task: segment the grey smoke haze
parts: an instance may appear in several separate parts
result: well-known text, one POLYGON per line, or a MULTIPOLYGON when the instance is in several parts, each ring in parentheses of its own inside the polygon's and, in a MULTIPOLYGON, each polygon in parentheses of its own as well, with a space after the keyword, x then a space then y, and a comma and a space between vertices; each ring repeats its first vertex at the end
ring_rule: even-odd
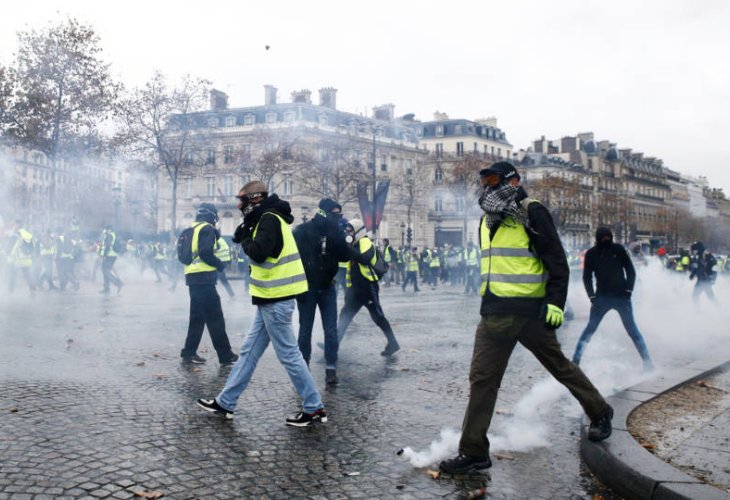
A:
POLYGON ((72 15, 95 26, 115 75, 131 86, 143 84, 157 67, 174 78, 188 72, 210 79, 217 87, 228 93, 234 107, 263 103, 263 83, 276 85, 284 97, 294 90, 332 85, 339 89, 338 108, 367 113, 372 105, 393 102, 399 115, 414 111, 419 119, 430 119, 435 109, 465 119, 494 114, 515 148, 525 147, 541 134, 553 139, 585 131, 664 160, 669 167, 691 175, 707 175, 711 184, 730 190, 730 173, 726 168, 725 132, 730 129, 730 63, 726 55, 730 42, 730 4, 719 0, 693 2, 689 0, 590 2, 576 0, 495 2, 388 2, 376 0, 365 5, 331 1, 209 4, 187 1, 175 3, 130 1, 116 3, 70 0, 62 3, 40 0, 14 4, 0 19, 0 63, 11 61, 16 30, 42 26, 59 15, 72 15))
MULTIPOLYGON (((651 259, 646 267, 637 267, 638 276, 633 303, 636 320, 656 365, 657 373, 649 375, 642 373, 641 360, 622 325, 618 314, 613 311, 607 314, 587 347, 580 366, 604 396, 610 395, 674 367, 675 360, 700 359, 730 349, 730 338, 727 334, 728 311, 723 306, 730 298, 730 278, 726 275, 719 276, 714 288, 718 303, 712 304, 704 296, 697 305, 692 302, 691 293, 695 282, 688 280, 688 273, 678 273, 662 269, 658 259, 651 259)), ((545 377, 538 381, 508 411, 512 414, 506 418, 495 415, 489 434, 492 451, 527 452, 538 447, 551 446, 551 431, 545 415, 559 413, 568 418, 582 416, 582 409, 564 387, 545 373, 545 377)), ((445 427, 426 450, 405 449, 404 456, 415 468, 428 466, 457 453, 460 431, 445 427)), ((563 349, 568 357, 572 356, 577 339, 586 323, 589 303, 581 283, 571 281, 569 298, 579 317, 560 330, 559 336, 563 349)))

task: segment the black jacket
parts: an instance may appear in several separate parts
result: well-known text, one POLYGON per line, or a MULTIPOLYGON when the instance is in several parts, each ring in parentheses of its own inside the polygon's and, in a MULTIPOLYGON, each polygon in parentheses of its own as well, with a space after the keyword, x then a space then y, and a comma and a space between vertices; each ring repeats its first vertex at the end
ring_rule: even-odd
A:
MULTIPOLYGON (((262 263, 269 257, 275 258, 279 256, 283 248, 283 237, 278 219, 273 214, 277 214, 290 224, 294 221, 289 203, 281 199, 274 193, 267 198, 245 217, 243 222, 236 231, 234 242, 240 242, 244 251, 253 262, 262 263), (258 223, 258 228, 255 239, 253 233, 258 223)), ((252 297, 252 303, 256 305, 276 302, 290 299, 295 296, 288 296, 272 299, 268 299, 257 297, 252 297)))
MULTIPOLYGON (((199 255, 202 261, 211 266, 215 267, 216 271, 211 271, 187 274, 185 275, 186 285, 190 286, 201 285, 215 285, 217 281, 217 275, 218 271, 224 269, 224 264, 219 258, 215 256, 215 244, 218 236, 218 232, 212 224, 208 223, 199 231, 198 247, 199 255)), ((197 221, 201 223, 206 221, 197 221)))
MULTIPOLYGON (((505 298, 496 296, 487 290, 481 301, 480 315, 499 314, 513 314, 523 316, 539 316, 545 303, 552 304, 564 309, 567 296, 569 277, 569 269, 566 256, 549 211, 538 202, 529 202, 527 209, 529 225, 526 229, 530 242, 530 249, 533 254, 542 261, 549 276, 546 286, 546 298, 505 298)), ((495 236, 499 223, 490 229, 490 239, 495 236)))
POLYGON ((621 297, 630 295, 626 291, 633 291, 636 275, 634 267, 628 254, 621 244, 612 243, 609 247, 602 247, 598 245, 591 248, 586 252, 584 260, 583 282, 589 298, 598 295, 621 297), (596 289, 594 292, 593 279, 594 274, 596 281, 596 289))
POLYGON ((298 226, 293 233, 306 274, 310 290, 319 290, 327 288, 333 285, 335 276, 338 271, 338 262, 350 260, 350 252, 343 231, 339 229, 336 223, 317 213, 313 219, 298 226))

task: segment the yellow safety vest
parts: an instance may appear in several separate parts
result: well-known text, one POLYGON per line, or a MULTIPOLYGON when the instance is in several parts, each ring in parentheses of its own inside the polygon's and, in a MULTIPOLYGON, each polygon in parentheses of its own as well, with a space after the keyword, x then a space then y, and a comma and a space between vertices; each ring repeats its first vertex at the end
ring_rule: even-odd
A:
MULTIPOLYGON (((366 266, 358 263, 359 269, 362 276, 367 280, 373 282, 377 282, 378 280, 377 276, 372 272, 371 267, 375 265, 377 258, 376 252, 373 252, 373 256, 370 261, 370 265, 366 266)), ((373 247, 372 241, 367 237, 362 237, 358 242, 358 247, 361 254, 363 254, 373 247)), ((350 261, 348 264, 346 278, 346 286, 351 288, 351 266, 354 261, 350 261)))
POLYGON ((524 226, 509 216, 505 217, 495 234, 494 238, 490 240, 490 232, 484 215, 480 224, 481 254, 481 275, 482 279, 481 292, 482 297, 488 290, 493 294, 499 297, 516 298, 539 298, 545 296, 548 275, 545 271, 543 263, 529 249, 530 243, 528 234, 524 226))
POLYGON ((407 271, 414 272, 418 272, 419 269, 417 257, 407 254, 406 258, 407 262, 407 271))
POLYGON ((56 252, 56 248, 54 244, 46 245, 45 243, 41 243, 40 252, 40 256, 47 257, 52 257, 56 252))
POLYGON ((218 271, 215 267, 206 263, 200 258, 199 251, 199 233, 206 225, 210 225, 208 222, 193 222, 192 226, 194 229, 193 236, 191 244, 192 248, 193 261, 190 265, 186 265, 184 269, 184 274, 189 274, 205 272, 218 271))
POLYGON ((32 234, 24 229, 19 229, 19 236, 14 245, 11 251, 10 258, 10 262, 17 267, 26 268, 32 266, 32 253, 30 254, 25 253, 22 249, 24 243, 28 243, 32 244, 32 234))
POLYGON ((476 248, 472 248, 470 249, 466 249, 465 252, 466 258, 466 262, 467 266, 474 267, 478 266, 479 262, 478 261, 476 248))
POLYGON ((390 249, 390 245, 385 247, 383 254, 384 261, 389 264, 391 261, 391 257, 389 249, 390 249))
MULTIPOLYGON (((274 216, 279 221, 283 242, 281 253, 277 258, 269 257, 262 263, 250 262, 251 271, 249 283, 249 291, 251 296, 269 299, 293 296, 301 294, 309 290, 304 269, 290 226, 284 219, 274 212, 265 212, 262 217, 268 215, 274 216)), ((252 232, 255 239, 260 222, 252 232)))
POLYGON ((436 268, 440 267, 440 259, 438 255, 436 253, 431 259, 429 266, 431 268, 436 268))
POLYGON ((230 248, 226 241, 223 237, 219 237, 216 242, 215 255, 223 262, 227 263, 231 261, 231 253, 230 248))

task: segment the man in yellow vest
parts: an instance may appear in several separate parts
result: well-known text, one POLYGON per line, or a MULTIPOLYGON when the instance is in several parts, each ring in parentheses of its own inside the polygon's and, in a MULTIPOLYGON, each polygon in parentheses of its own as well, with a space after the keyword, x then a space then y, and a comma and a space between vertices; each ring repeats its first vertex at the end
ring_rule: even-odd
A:
POLYGON ((380 304, 379 295, 378 278, 372 267, 376 264, 376 250, 368 235, 357 235, 364 230, 364 223, 359 219, 350 219, 346 225, 347 238, 351 241, 353 258, 349 261, 347 280, 347 288, 344 305, 340 313, 338 323, 338 336, 340 344, 353 318, 363 306, 367 308, 372 319, 383 332, 387 340, 387 345, 381 353, 382 356, 390 356, 396 353, 400 348, 391 326, 384 313, 380 304))
POLYGON ((36 286, 31 271, 36 251, 35 244, 32 233, 22 227, 19 222, 16 222, 17 229, 8 259, 10 267, 8 286, 9 293, 14 291, 17 273, 21 273, 28 285, 31 292, 35 292, 36 286))
POLYGON ((185 343, 180 355, 184 363, 202 364, 207 361, 196 353, 206 325, 221 366, 232 365, 239 357, 232 351, 226 329, 220 298, 216 290, 218 271, 225 265, 216 257, 214 249, 217 236, 215 225, 218 219, 217 207, 210 203, 201 203, 196 212, 196 219, 192 225, 193 231, 191 243, 192 262, 184 267, 185 280, 189 290, 190 300, 190 309, 189 324, 185 343))
POLYGON ((580 369, 566 358, 556 337, 555 329, 562 324, 569 279, 569 270, 564 250, 548 210, 537 201, 526 199, 527 193, 519 186, 520 177, 513 165, 507 162, 499 162, 480 172, 483 191, 479 205, 485 213, 480 223, 482 318, 477 328, 470 372, 470 396, 463 423, 458 456, 440 463, 440 470, 453 474, 491 467, 487 435, 502 378, 515 345, 519 342, 532 352, 556 379, 568 388, 591 419, 588 438, 594 442, 610 437, 613 410, 580 369))
POLYGON ((53 278, 53 262, 56 256, 56 244, 55 237, 50 230, 47 230, 43 237, 41 238, 39 246, 39 258, 41 267, 40 268, 38 283, 39 289, 43 283, 48 283, 48 290, 56 290, 57 288, 54 283, 53 278))
POLYGON ((107 225, 102 233, 101 244, 99 250, 99 254, 102 260, 101 265, 103 276, 103 289, 98 292, 104 294, 109 294, 110 290, 110 283, 113 283, 117 288, 117 295, 121 290, 123 283, 116 273, 113 268, 118 255, 115 250, 116 234, 110 225, 107 225))
POLYGON ((292 317, 295 306, 295 297, 308 290, 306 275, 290 225, 294 220, 289 203, 279 198, 276 194, 268 195, 266 185, 260 181, 252 181, 243 186, 238 195, 239 202, 238 207, 243 213, 244 221, 235 231, 233 241, 241 244, 250 259, 251 272, 249 290, 256 312, 252 326, 240 349, 240 358, 233 368, 222 391, 213 399, 198 399, 197 404, 203 409, 223 416, 228 419, 232 418, 239 398, 248 385, 259 360, 271 342, 274 346, 277 357, 286 370, 302 401, 302 411, 286 419, 286 425, 302 427, 327 421, 327 415, 319 392, 302 355, 292 328, 292 317))
POLYGON ((215 255, 224 263, 224 269, 218 271, 218 277, 221 283, 226 290, 231 300, 235 298, 235 293, 226 275, 226 269, 230 264, 232 260, 232 254, 229 246, 225 238, 218 233, 218 239, 216 240, 215 255))
POLYGON ((478 293, 479 285, 479 265, 478 250, 472 241, 469 241, 465 250, 464 251, 464 256, 466 271, 465 282, 466 280, 465 294, 471 294, 475 295, 478 293))
POLYGON ((405 292, 407 285, 412 282, 414 286, 414 292, 419 292, 418 281, 419 258, 416 246, 409 250, 404 250, 405 276, 402 285, 402 290, 405 292))

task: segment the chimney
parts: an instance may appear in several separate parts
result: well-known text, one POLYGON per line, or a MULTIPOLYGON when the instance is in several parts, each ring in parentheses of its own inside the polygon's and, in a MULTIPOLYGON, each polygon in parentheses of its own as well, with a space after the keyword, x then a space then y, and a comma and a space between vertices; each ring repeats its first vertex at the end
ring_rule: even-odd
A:
POLYGON ((311 91, 307 90, 308 89, 304 89, 300 91, 295 91, 291 93, 291 97, 292 103, 296 103, 311 104, 311 91))
POLYGON ((227 109, 228 105, 228 97, 225 93, 215 89, 210 89, 210 111, 221 111, 227 109))
POLYGON ((271 85, 265 85, 265 105, 270 106, 268 105, 273 105, 277 104, 277 88, 271 85))
POLYGON ((384 105, 373 107, 373 118, 377 120, 390 122, 394 120, 394 111, 395 105, 391 104, 384 104, 384 105))
POLYGON ((336 108, 336 97, 337 89, 330 87, 327 87, 319 89, 319 106, 326 107, 335 110, 336 108))
POLYGON ((438 110, 434 112, 433 117, 434 121, 439 121, 448 120, 449 118, 447 113, 439 112, 438 110))
POLYGON ((578 147, 578 137, 567 136, 562 138, 561 139, 561 144, 560 148, 562 153, 577 151, 578 147))
POLYGON ((474 121, 479 124, 485 126, 496 128, 497 128, 497 118, 493 116, 491 117, 483 118, 479 118, 475 120, 474 121))

